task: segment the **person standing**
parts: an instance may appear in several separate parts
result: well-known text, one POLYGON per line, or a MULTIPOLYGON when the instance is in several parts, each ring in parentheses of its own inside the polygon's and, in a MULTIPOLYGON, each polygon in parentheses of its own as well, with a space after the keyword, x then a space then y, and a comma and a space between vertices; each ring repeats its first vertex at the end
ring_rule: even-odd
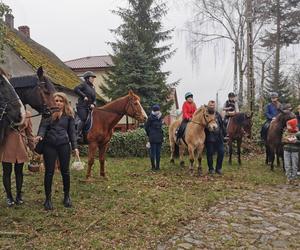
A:
POLYGON ((284 153, 284 165, 287 178, 287 184, 293 184, 297 177, 298 164, 300 147, 300 132, 298 132, 297 119, 295 118, 290 120, 289 120, 286 125, 287 127, 282 138, 283 147, 284 153))
POLYGON ((215 172, 220 175, 222 174, 222 166, 224 155, 224 143, 225 129, 223 121, 221 116, 219 112, 216 111, 216 106, 215 101, 212 100, 208 102, 208 112, 213 113, 215 113, 215 118, 218 126, 217 130, 213 131, 209 131, 208 129, 205 129, 206 138, 205 141, 206 152, 207 158, 207 162, 209 170, 209 174, 214 174, 215 172), (214 153, 217 153, 217 157, 216 166, 214 170, 213 161, 213 157, 214 153))
POLYGON ((66 208, 71 207, 72 203, 70 197, 70 172, 69 168, 71 151, 71 146, 78 158, 79 154, 79 151, 77 147, 77 143, 75 130, 74 117, 73 111, 65 94, 61 92, 54 93, 54 98, 58 111, 53 113, 50 118, 41 122, 38 133, 37 140, 43 140, 43 153, 45 167, 44 186, 46 199, 43 207, 47 210, 52 210, 53 207, 51 199, 52 187, 52 183, 55 167, 56 158, 58 158, 60 165, 61 176, 62 175, 64 195, 63 203, 66 208))
POLYGON ((153 105, 151 113, 148 119, 145 124, 145 130, 150 142, 150 154, 151 166, 153 171, 157 171, 160 170, 160 161, 161 149, 163 141, 163 136, 164 138, 162 127, 163 123, 162 118, 162 114, 160 110, 160 106, 158 104, 154 105, 153 105))
POLYGON ((197 109, 196 104, 195 104, 193 99, 193 95, 191 92, 187 92, 185 95, 185 100, 187 100, 183 103, 182 110, 182 121, 177 131, 176 136, 176 141, 178 142, 183 136, 188 122, 191 121, 192 118, 197 109))
POLYGON ((5 189, 7 200, 7 204, 9 207, 15 204, 20 205, 24 203, 22 196, 23 176, 23 170, 24 162, 28 162, 27 145, 32 152, 34 149, 34 137, 32 132, 32 128, 31 113, 28 111, 26 111, 26 118, 23 124, 18 127, 9 129, 9 130, 4 143, 0 150, 1 153, 0 158, 2 162, 3 170, 3 184, 5 189), (11 177, 13 166, 14 165, 15 178, 16 182, 16 197, 14 201, 11 189, 11 177))
POLYGON ((84 82, 80 84, 74 88, 74 92, 79 96, 78 99, 76 106, 77 113, 80 119, 80 124, 79 124, 77 129, 79 137, 83 137, 83 129, 87 120, 88 116, 90 112, 96 105, 96 93, 94 85, 94 83, 96 76, 93 72, 89 71, 88 71, 83 74, 84 82))

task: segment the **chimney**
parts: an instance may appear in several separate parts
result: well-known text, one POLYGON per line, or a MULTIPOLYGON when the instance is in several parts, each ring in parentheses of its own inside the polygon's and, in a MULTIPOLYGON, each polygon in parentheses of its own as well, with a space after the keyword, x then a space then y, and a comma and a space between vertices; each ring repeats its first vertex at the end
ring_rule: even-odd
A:
POLYGON ((30 28, 28 26, 24 25, 25 26, 19 26, 18 29, 20 32, 28 38, 30 38, 30 28))
POLYGON ((9 13, 5 15, 5 22, 8 27, 12 29, 14 28, 14 16, 11 14, 9 13))

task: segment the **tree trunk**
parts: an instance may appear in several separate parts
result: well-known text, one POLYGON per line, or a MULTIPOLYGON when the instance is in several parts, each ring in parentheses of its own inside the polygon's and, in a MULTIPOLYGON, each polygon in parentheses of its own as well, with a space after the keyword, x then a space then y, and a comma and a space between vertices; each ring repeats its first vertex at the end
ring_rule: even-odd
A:
POLYGON ((262 114, 264 109, 264 98, 263 94, 264 88, 265 72, 265 65, 266 61, 262 61, 261 73, 261 77, 260 92, 260 98, 259 113, 262 114))
POLYGON ((277 28, 276 37, 276 45, 275 58, 274 77, 274 81, 275 91, 278 91, 279 81, 280 63, 280 44, 281 30, 280 26, 281 22, 280 1, 281 0, 276 0, 277 4, 276 9, 276 24, 277 28))
POLYGON ((243 106, 243 94, 244 90, 243 85, 243 78, 244 72, 242 59, 242 55, 241 48, 238 48, 238 59, 237 57, 238 61, 239 73, 239 89, 238 100, 239 108, 241 109, 243 106))
POLYGON ((237 62, 238 58, 237 60, 238 54, 238 41, 236 41, 235 44, 234 60, 234 84, 233 91, 236 95, 238 92, 238 67, 237 62))

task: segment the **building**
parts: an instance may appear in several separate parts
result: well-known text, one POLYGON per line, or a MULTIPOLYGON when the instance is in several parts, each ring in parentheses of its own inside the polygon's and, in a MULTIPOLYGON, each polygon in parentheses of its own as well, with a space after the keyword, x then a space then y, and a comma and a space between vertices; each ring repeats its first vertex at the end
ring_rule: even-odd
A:
MULTIPOLYGON (((107 97, 101 92, 100 86, 105 85, 105 77, 113 66, 113 63, 111 57, 107 55, 102 56, 92 56, 86 57, 70 60, 65 62, 66 65, 75 72, 79 78, 87 71, 93 71, 97 77, 96 77, 95 81, 95 85, 96 91, 100 98, 105 102, 109 101, 107 97)), ((131 129, 135 129, 138 125, 137 121, 129 117, 124 116, 114 129, 116 131, 120 131, 124 132, 131 129)))
MULTIPOLYGON (((38 67, 43 66, 44 70, 55 86, 57 90, 66 93, 73 107, 75 106, 77 98, 72 89, 81 81, 79 77, 56 56, 53 52, 31 39, 30 34, 30 28, 27 26, 21 26, 16 29, 14 27, 14 16, 8 13, 5 17, 5 23, 7 27, 6 38, 7 42, 4 48, 4 55, 3 61, 0 65, 10 76, 15 77, 35 74, 38 67)), ((36 132, 40 119, 39 117, 33 119, 34 132, 36 132)), ((35 114, 36 110, 31 112, 35 114)), ((29 111, 30 107, 28 107, 29 111)))

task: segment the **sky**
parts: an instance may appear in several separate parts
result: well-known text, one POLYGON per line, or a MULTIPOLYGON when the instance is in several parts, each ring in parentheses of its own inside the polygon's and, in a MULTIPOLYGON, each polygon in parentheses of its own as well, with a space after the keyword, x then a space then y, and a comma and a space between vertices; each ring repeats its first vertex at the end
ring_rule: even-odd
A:
MULTIPOLYGON (((105 55, 111 52, 110 46, 106 43, 115 39, 110 30, 121 24, 121 19, 110 11, 120 6, 126 6, 126 0, 50 0, 0 0, 11 7, 15 20, 15 27, 26 25, 30 26, 31 38, 52 51, 63 61, 89 56, 105 55)), ((211 99, 215 99, 217 91, 219 95, 219 103, 225 102, 227 93, 233 89, 233 68, 231 48, 226 47, 221 49, 218 54, 218 59, 215 59, 214 48, 207 48, 201 52, 198 63, 193 63, 189 52, 184 29, 186 21, 190 19, 192 15, 191 9, 188 2, 192 0, 167 0, 169 10, 167 15, 163 20, 165 29, 175 28, 172 40, 173 48, 177 50, 176 54, 163 66, 163 70, 170 71, 169 83, 180 80, 177 90, 180 109, 184 99, 184 94, 191 91, 194 95, 194 100, 198 106, 207 102, 211 99)))

